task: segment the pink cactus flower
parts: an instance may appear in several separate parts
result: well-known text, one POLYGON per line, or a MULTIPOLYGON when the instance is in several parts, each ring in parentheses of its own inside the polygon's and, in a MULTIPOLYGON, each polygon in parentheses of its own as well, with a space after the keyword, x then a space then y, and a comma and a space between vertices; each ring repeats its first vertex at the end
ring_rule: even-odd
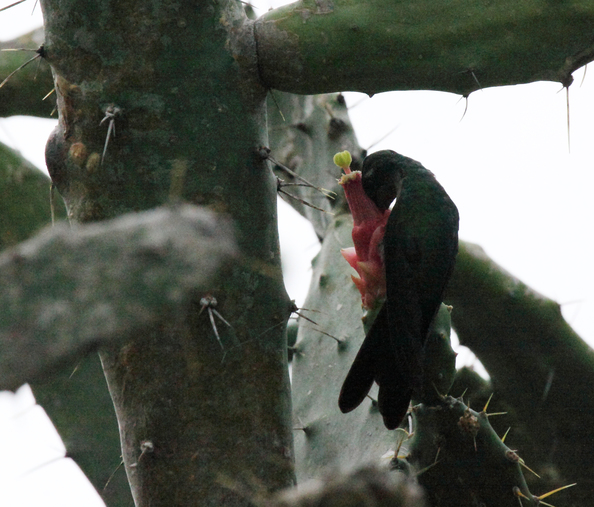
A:
POLYGON ((366 309, 372 309, 377 301, 385 298, 386 290, 383 256, 381 246, 390 210, 381 211, 363 190, 360 171, 351 171, 349 167, 343 167, 345 173, 338 182, 343 186, 354 221, 352 235, 354 247, 346 248, 341 250, 342 255, 357 272, 359 276, 352 275, 352 279, 361 294, 362 300, 362 306, 366 309))

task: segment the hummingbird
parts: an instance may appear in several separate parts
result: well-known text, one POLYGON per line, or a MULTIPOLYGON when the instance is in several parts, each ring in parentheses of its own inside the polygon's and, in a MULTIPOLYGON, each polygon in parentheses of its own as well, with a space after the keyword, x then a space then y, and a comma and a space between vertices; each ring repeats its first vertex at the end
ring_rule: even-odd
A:
MULTIPOLYGON (((442 302, 442 297, 452 273, 458 249, 459 214, 456 206, 432 173, 419 162, 390 150, 383 150, 367 156, 362 163, 361 185, 365 194, 377 209, 377 216, 389 215, 383 227, 383 238, 376 244, 377 254, 383 261, 385 276, 385 301, 367 334, 344 382, 339 397, 339 407, 343 413, 351 412, 364 400, 375 381, 379 385, 378 408, 388 429, 396 429, 405 417, 414 391, 420 391, 423 379, 424 348, 430 329, 442 302), (396 200, 390 213, 390 206, 396 200)), ((349 201, 354 218, 356 212, 349 201)))

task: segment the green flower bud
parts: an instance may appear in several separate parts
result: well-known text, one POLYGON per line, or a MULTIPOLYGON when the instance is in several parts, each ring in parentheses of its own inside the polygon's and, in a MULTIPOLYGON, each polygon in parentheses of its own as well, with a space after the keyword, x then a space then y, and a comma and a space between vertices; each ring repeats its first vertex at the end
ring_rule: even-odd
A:
POLYGON ((350 152, 345 150, 334 155, 333 160, 336 165, 344 169, 349 168, 352 161, 352 157, 350 153, 350 152))

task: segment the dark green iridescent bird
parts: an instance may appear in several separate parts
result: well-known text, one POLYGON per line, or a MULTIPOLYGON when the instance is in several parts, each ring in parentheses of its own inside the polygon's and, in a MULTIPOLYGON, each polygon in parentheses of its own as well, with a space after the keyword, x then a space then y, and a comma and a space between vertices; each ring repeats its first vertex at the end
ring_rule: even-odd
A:
POLYGON ((382 244, 386 283, 386 299, 363 343, 343 384, 339 399, 339 408, 345 413, 355 409, 364 399, 375 381, 379 386, 378 405, 386 427, 392 429, 397 428, 405 416, 414 390, 420 389, 423 375, 424 347, 430 327, 440 307, 444 291, 454 268, 458 247, 458 233, 459 215, 455 205, 433 175, 418 162, 390 150, 385 150, 370 155, 364 160, 362 168, 362 185, 365 193, 382 212, 388 209, 392 202, 397 199, 388 219, 382 244))

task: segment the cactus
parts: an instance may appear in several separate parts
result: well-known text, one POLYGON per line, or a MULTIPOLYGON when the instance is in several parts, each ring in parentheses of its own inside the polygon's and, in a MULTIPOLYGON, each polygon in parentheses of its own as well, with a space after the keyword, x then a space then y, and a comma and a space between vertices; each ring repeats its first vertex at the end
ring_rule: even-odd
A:
MULTIPOLYGON (((349 247, 352 223, 336 181, 331 155, 349 149, 354 168, 363 160, 341 96, 298 96, 276 92, 311 94, 347 89, 376 93, 383 90, 429 88, 469 95, 480 84, 494 86, 547 78, 569 85, 572 71, 593 59, 591 38, 594 16, 591 7, 539 1, 521 6, 507 0, 479 9, 474 2, 435 2, 417 8, 387 0, 364 2, 302 0, 250 21, 237 0, 191 3, 165 0, 143 3, 41 0, 46 22, 45 43, 39 57, 52 68, 60 121, 47 146, 48 169, 73 221, 86 223, 186 201, 228 216, 234 222, 239 256, 230 271, 185 294, 173 312, 150 311, 145 326, 115 327, 118 336, 102 345, 101 358, 118 421, 126 472, 136 505, 247 505, 255 499, 294 483, 295 471, 300 480, 319 475, 327 465, 358 466, 370 461, 406 470, 428 489, 429 502, 443 502, 440 466, 485 456, 489 463, 505 463, 501 474, 504 499, 538 504, 522 481, 520 465, 490 429, 488 418, 442 392, 450 381, 453 356, 447 345, 447 325, 440 319, 432 342, 444 359, 425 366, 430 374, 413 413, 417 434, 403 443, 404 431, 386 432, 372 398, 351 414, 341 415, 337 406, 338 389, 365 334, 359 311, 360 294, 350 280, 351 268, 340 256, 340 248, 349 247), (292 420, 285 326, 294 308, 282 286, 274 200, 278 191, 310 220, 324 245, 316 261, 307 306, 322 312, 315 326, 301 318, 293 351, 294 426, 292 420), (514 25, 514 36, 492 45, 491 34, 509 30, 514 25), (281 123, 274 105, 266 108, 267 97, 274 97, 287 121, 281 123), (312 189, 323 189, 318 202, 310 202, 312 189), (289 188, 286 184, 305 180, 311 186, 289 188), (223 320, 217 332, 215 309, 223 320), (408 448, 408 458, 393 457, 408 448)), ((464 313, 477 311, 459 292, 452 294, 454 324, 466 332, 464 313)), ((466 479, 459 503, 474 501, 478 482, 466 479)), ((584 443, 592 429, 566 429, 584 443)), ((582 359, 581 381, 593 375, 586 358, 582 359)), ((134 249, 135 227, 120 242, 134 249)), ((90 309, 99 307, 101 290, 88 298, 90 309)), ((75 322, 84 322, 85 310, 75 306, 75 322)), ((122 280, 105 281, 101 288, 122 287, 122 280)), ((65 367, 72 372, 74 356, 63 355, 65 367)), ((587 482, 591 465, 575 471, 587 482)), ((12 269, 19 261, 8 252, 5 258, 12 269)), ((32 274, 45 275, 49 270, 38 264, 32 274)), ((519 368, 508 377, 517 379, 524 372, 519 368)), ((570 476, 573 469, 564 463, 563 475, 570 476)), ((558 413, 560 396, 550 400, 558 413)), ((470 255, 462 269, 479 259, 470 255)), ((14 339, 6 332, 3 347, 14 339)))
MULTIPOLYGON (((0 192, 3 197, 0 201, 0 251, 13 246, 29 237, 51 221, 51 212, 49 200, 50 192, 50 180, 36 168, 13 150, 0 143, 0 192)), ((56 219, 63 219, 65 215, 65 208, 59 198, 55 211, 56 219)))
MULTIPOLYGON (((518 455, 504 444, 491 427, 485 410, 478 413, 467 407, 462 401, 449 397, 445 397, 440 403, 433 405, 422 404, 413 408, 415 430, 408 447, 407 461, 412 464, 418 475, 419 482, 430 495, 432 505, 451 505, 468 506, 483 503, 487 505, 516 506, 520 494, 531 501, 527 505, 537 505, 529 491, 522 472, 518 455)), ((393 466, 399 469, 402 458, 394 458, 393 466)))
MULTIPOLYGON (((346 467, 355 463, 380 462, 388 445, 393 447, 390 469, 415 476, 428 494, 430 504, 438 506, 516 505, 520 498, 528 505, 539 505, 548 494, 537 496, 531 493, 524 477, 523 468, 532 471, 518 454, 507 446, 490 425, 487 404, 481 412, 474 411, 461 400, 446 395, 454 382, 455 356, 449 341, 451 307, 442 305, 427 339, 422 387, 415 397, 412 412, 412 434, 398 432, 392 437, 381 429, 381 421, 375 400, 369 399, 355 421, 347 419, 354 415, 341 416, 329 398, 335 397, 338 390, 322 386, 335 386, 339 372, 345 368, 364 335, 369 331, 375 315, 365 315, 363 329, 352 321, 352 315, 339 317, 340 326, 335 344, 321 333, 319 337, 307 326, 299 333, 293 361, 295 412, 299 425, 296 446, 299 480, 318 475, 331 464, 346 467), (349 428, 358 428, 356 438, 349 428)), ((312 284, 306 306, 320 308, 323 313, 333 313, 333 330, 337 331, 336 316, 342 309, 341 300, 331 296, 337 293, 335 287, 346 282, 345 270, 336 265, 338 258, 336 241, 341 245, 348 243, 345 232, 353 222, 340 215, 329 229, 320 254, 314 261, 312 284)), ((342 152, 333 158, 340 165, 345 164, 347 157, 342 152)), ((359 282, 352 285, 360 290, 363 285, 359 282)), ((322 318, 319 324, 323 327, 326 321, 322 318)))

